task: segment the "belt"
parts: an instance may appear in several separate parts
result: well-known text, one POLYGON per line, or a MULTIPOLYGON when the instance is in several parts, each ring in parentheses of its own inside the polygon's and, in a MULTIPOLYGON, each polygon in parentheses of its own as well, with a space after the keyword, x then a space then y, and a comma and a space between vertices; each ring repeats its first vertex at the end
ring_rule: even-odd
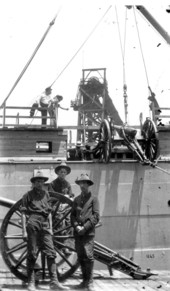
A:
POLYGON ((32 214, 29 216, 36 219, 40 219, 42 221, 47 220, 47 218, 48 216, 40 213, 38 214, 32 214))

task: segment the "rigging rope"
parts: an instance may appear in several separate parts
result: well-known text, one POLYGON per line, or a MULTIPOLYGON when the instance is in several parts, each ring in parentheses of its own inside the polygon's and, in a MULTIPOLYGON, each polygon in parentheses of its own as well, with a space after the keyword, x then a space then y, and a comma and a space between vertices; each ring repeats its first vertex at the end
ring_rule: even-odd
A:
POLYGON ((125 23, 124 32, 125 30, 124 35, 124 43, 122 46, 121 36, 119 22, 118 18, 117 9, 115 5, 116 20, 117 18, 118 29, 120 44, 122 56, 123 64, 123 83, 126 84, 126 80, 125 67, 125 53, 126 37, 126 23, 127 15, 127 11, 126 9, 125 16, 125 23))
POLYGON ((126 46, 125 48, 126 42, 126 30, 127 14, 127 8, 125 11, 125 19, 124 36, 124 45, 122 46, 121 36, 119 23, 117 11, 116 6, 115 8, 116 16, 118 28, 119 37, 121 50, 123 63, 123 88, 124 94, 123 92, 124 102, 125 118, 125 124, 129 123, 128 122, 128 111, 127 90, 126 80, 125 67, 125 50, 126 46))
POLYGON ((56 79, 54 80, 50 86, 51 88, 54 84, 59 78, 66 69, 70 64, 82 48, 88 40, 90 37, 94 32, 99 25, 100 23, 106 15, 112 6, 110 5, 109 7, 104 14, 97 23, 87 37, 76 52, 69 61, 58 75, 56 79))
POLYGON ((141 53, 144 66, 146 77, 148 86, 149 88, 149 80, 147 71, 145 61, 143 52, 142 48, 142 44, 141 43, 139 31, 137 23, 136 15, 134 5, 133 8, 135 23, 137 32, 139 44, 140 45, 140 49, 141 53))
POLYGON ((24 74, 31 62, 36 54, 38 50, 42 44, 44 40, 52 26, 53 25, 54 25, 56 19, 60 11, 60 7, 57 13, 51 22, 50 22, 48 27, 43 36, 38 44, 31 57, 21 72, 19 76, 15 82, 7 96, 4 100, 1 106, 1 107, 5 107, 4 106, 7 100, 10 96, 13 91, 20 80, 24 74))

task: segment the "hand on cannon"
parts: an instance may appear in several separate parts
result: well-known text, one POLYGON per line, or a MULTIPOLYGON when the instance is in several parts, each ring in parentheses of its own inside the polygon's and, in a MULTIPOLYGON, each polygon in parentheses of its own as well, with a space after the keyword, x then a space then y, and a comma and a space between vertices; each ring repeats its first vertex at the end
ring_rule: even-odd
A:
POLYGON ((79 235, 84 235, 85 233, 85 228, 82 226, 78 226, 76 227, 76 231, 77 231, 79 235))

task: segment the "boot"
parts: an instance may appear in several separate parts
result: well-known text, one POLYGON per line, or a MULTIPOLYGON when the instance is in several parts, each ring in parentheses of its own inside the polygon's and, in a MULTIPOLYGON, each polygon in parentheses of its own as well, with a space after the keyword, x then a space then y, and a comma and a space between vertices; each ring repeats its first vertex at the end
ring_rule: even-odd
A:
POLYGON ((36 290, 35 285, 35 277, 34 270, 28 270, 28 289, 27 287, 28 291, 35 291, 36 290))
POLYGON ((86 263, 86 273, 87 281, 86 290, 89 291, 93 291, 95 290, 93 284, 93 271, 94 261, 89 261, 87 262, 86 263))
POLYGON ((79 261, 81 268, 83 280, 80 284, 75 286, 74 289, 78 290, 85 289, 87 285, 86 272, 86 264, 85 266, 86 262, 87 261, 82 260, 81 262, 79 259, 79 261))
POLYGON ((27 268, 28 284, 28 291, 34 291, 36 290, 35 285, 35 274, 34 269, 35 261, 31 260, 29 260, 31 261, 27 260, 27 268))
POLYGON ((50 289, 53 290, 69 290, 69 288, 65 286, 62 285, 58 280, 56 265, 55 260, 54 258, 47 258, 47 262, 50 278, 50 289))

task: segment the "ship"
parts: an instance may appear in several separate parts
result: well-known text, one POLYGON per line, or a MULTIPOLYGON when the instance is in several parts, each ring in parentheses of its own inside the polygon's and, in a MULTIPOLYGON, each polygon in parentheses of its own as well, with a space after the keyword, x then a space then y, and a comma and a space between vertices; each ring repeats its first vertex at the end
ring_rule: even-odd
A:
MULTIPOLYGON (((106 68, 88 68, 82 70, 82 77, 78 86, 78 92, 75 99, 71 101, 71 108, 78 113, 78 121, 76 126, 60 126, 57 121, 58 108, 56 107, 55 123, 49 116, 45 127, 41 125, 41 116, 35 116, 36 124, 25 122, 30 119, 29 113, 32 107, 18 106, 8 106, 5 99, 1 107, 0 142, 0 166, 1 204, 8 207, 2 207, 0 217, 1 225, 13 201, 18 201, 30 188, 30 177, 41 169, 51 182, 56 176, 54 170, 57 165, 64 161, 70 166, 71 172, 67 178, 71 185, 75 195, 79 195, 79 189, 74 181, 82 173, 87 173, 93 182, 92 191, 98 197, 100 206, 101 225, 96 231, 96 241, 126 258, 139 264, 142 269, 169 270, 170 256, 170 249, 169 245, 170 237, 169 229, 170 207, 170 184, 169 180, 170 170, 170 126, 162 123, 167 116, 161 113, 169 108, 161 108, 156 101, 155 95, 149 86, 152 117, 147 118, 138 126, 129 126, 126 121, 127 114, 127 88, 125 83, 124 88, 125 121, 122 120, 109 94, 106 68), (71 130, 77 131, 76 141, 81 141, 81 149, 85 158, 78 160, 69 154, 76 146, 71 138, 71 130), (20 111, 25 112, 20 115, 20 111)), ((143 5, 135 8, 140 11, 170 45, 170 37, 143 5)), ((102 268, 100 262, 95 265, 96 270, 102 268)))

